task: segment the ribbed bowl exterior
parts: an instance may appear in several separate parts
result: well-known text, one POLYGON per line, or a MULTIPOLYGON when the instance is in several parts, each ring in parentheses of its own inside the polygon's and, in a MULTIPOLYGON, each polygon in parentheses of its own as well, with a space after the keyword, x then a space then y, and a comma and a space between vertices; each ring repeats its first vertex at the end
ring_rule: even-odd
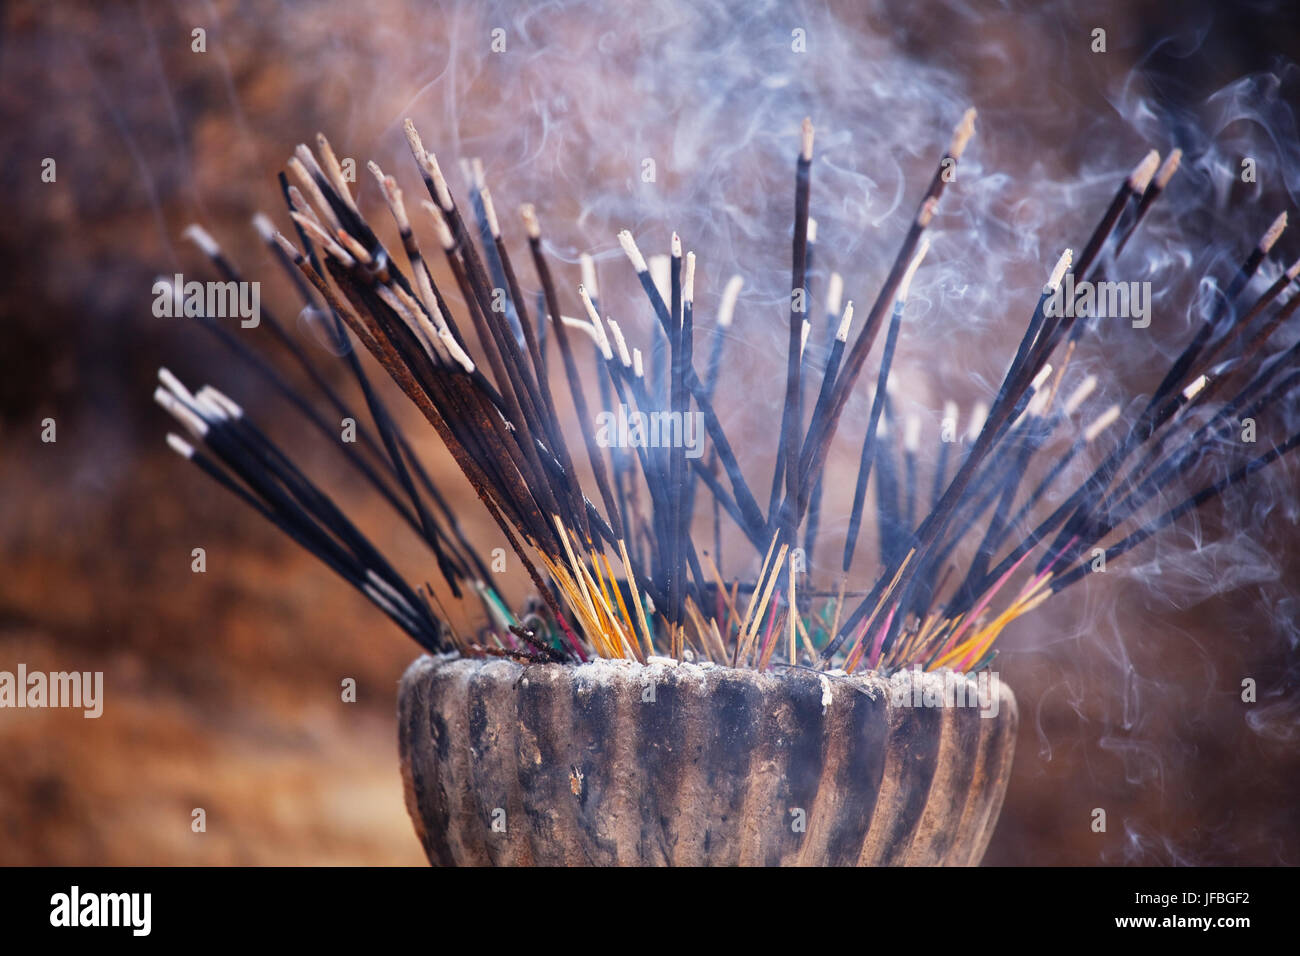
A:
POLYGON ((1010 773, 1017 723, 1015 696, 999 681, 997 716, 983 718, 977 706, 913 707, 893 703, 888 682, 874 675, 828 678, 801 669, 766 674, 722 667, 604 662, 574 666, 421 657, 402 679, 399 705, 401 758, 407 808, 431 863, 442 865, 977 865, 996 823, 1010 773))

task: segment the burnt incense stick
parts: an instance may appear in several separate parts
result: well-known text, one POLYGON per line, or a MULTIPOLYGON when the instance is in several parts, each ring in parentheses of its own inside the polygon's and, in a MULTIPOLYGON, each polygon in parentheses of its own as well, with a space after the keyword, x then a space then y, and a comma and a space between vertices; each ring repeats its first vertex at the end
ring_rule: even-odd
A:
POLYGON ((1230 304, 1245 287, 1280 237, 1287 224, 1287 215, 1284 211, 1277 217, 1246 259, 1225 290, 1221 301, 1223 305, 1215 310, 1202 324, 1153 393, 1148 406, 1148 411, 1158 406, 1159 402, 1173 390, 1185 384, 1187 374, 1211 338, 1223 328, 1225 323, 1235 322, 1236 318, 1230 304))
POLYGON ((1181 149, 1175 148, 1166 157, 1141 196, 1130 226, 1125 230, 1116 244, 1114 255, 1117 258, 1135 233, 1152 205, 1163 193, 1174 175, 1180 167, 1183 154, 1181 149))
MULTIPOLYGON (((1126 553, 1181 517, 1220 495, 1227 490, 1300 446, 1300 433, 1296 433, 1280 444, 1251 460, 1227 476, 1201 490, 1124 538, 1121 542, 1106 549, 1104 556, 1105 562, 1110 562, 1126 553)), ((1089 561, 1083 563, 1057 578, 1051 584, 1052 594, 1058 593, 1104 564, 1089 561)))
MULTIPOLYGON (((424 511, 421 500, 415 498, 418 517, 396 495, 367 462, 354 452, 348 444, 342 444, 341 448, 346 458, 370 483, 415 532, 424 538, 434 552, 436 561, 454 595, 459 596, 459 581, 465 578, 464 562, 458 570, 443 550, 447 535, 424 511)), ((294 389, 267 363, 240 343, 214 320, 205 315, 199 315, 205 327, 214 332, 220 340, 265 378, 301 412, 333 443, 338 433, 316 413, 304 397, 294 389)), ((357 419, 347 406, 325 382, 319 371, 284 330, 269 310, 263 310, 261 320, 278 338, 291 346, 289 351, 331 402, 346 417, 357 419)), ((241 281, 239 273, 222 254, 218 245, 201 227, 191 226, 185 232, 214 262, 223 276, 233 281, 241 281)), ((395 478, 398 474, 393 461, 370 440, 372 451, 380 457, 381 466, 395 478)), ((383 415, 382 405, 372 397, 372 411, 383 415)), ((358 435, 364 440, 369 438, 369 433, 359 426, 358 435)), ((396 432, 389 423, 385 434, 392 436, 396 432)), ((364 372, 357 380, 364 380, 364 372)))
MULTIPOLYGON (((829 400, 842 360, 853 316, 853 304, 850 300, 845 306, 843 314, 838 321, 827 362, 823 370, 821 384, 812 414, 815 419, 820 410, 824 414, 825 405, 829 400)), ((813 561, 820 520, 820 511, 823 492, 823 476, 819 473, 815 479, 806 524, 804 549, 811 565, 813 561)), ((828 320, 836 322, 842 289, 842 281, 838 274, 833 274, 829 285, 827 308, 828 320)))
MULTIPOLYGON (((1043 561, 1058 553, 1064 541, 1075 534, 1088 517, 1092 504, 1101 497, 1117 476, 1128 457, 1170 420, 1183 404, 1178 395, 1169 396, 1170 390, 1181 385, 1207 341, 1227 321, 1232 321, 1233 303, 1260 265, 1268 251, 1275 244, 1286 224, 1286 217, 1283 213, 1274 222, 1237 271, 1215 309, 1202 324, 1166 374, 1124 439, 1095 471, 1072 499, 1073 505, 1064 521, 1056 513, 1051 517, 1060 523, 1060 528, 1043 561)), ((1056 526, 1047 527, 1046 523, 1034 532, 1035 543, 1040 534, 1050 533, 1056 526)))
MULTIPOLYGON (((985 457, 1007 425, 1022 412, 1028 400, 1026 392, 1030 384, 1030 376, 1040 374, 1044 358, 1052 351, 1054 334, 1062 330, 1058 323, 1051 331, 1043 327, 1018 370, 1014 360, 988 418, 980 422, 978 436, 939 501, 913 535, 913 546, 909 552, 930 551, 945 532, 948 524, 985 457)), ((823 661, 829 660, 840 647, 877 598, 886 578, 883 574, 878 580, 877 585, 849 616, 823 652, 823 661)), ((1088 245, 1089 255, 1083 266, 1090 264, 1113 228, 1122 208, 1118 194, 1096 229, 1088 245)), ((1060 281, 1062 268, 1058 261, 1030 320, 1029 327, 1043 323, 1047 302, 1054 292, 1053 280, 1060 281)), ((902 592, 908 602, 914 599, 916 569, 931 566, 927 560, 914 562, 902 581, 902 592)), ((1149 155, 1137 172, 1121 187, 1120 194, 1132 198, 1143 168, 1149 165, 1154 172, 1153 158, 1149 155)), ((920 588, 927 591, 927 585, 922 581, 920 588)))
MULTIPOLYGON (((718 419, 707 391, 692 368, 685 368, 685 386, 700 409, 709 436, 727 473, 737 503, 751 537, 760 536, 767 523, 745 479, 728 438, 718 419)), ((671 323, 668 308, 650 276, 647 265, 630 233, 623 231, 618 237, 624 251, 637 273, 638 278, 666 335, 671 323)))
POLYGON ((790 310, 785 397, 768 518, 769 526, 781 528, 783 538, 793 546, 795 529, 799 516, 794 506, 799 502, 800 477, 799 447, 802 420, 800 379, 804 322, 811 170, 814 130, 810 119, 804 118, 801 133, 801 146, 796 166, 795 218, 792 257, 791 306, 790 310), (784 478, 787 505, 781 514, 776 513, 782 478, 784 478))
MULTIPOLYGON (((989 451, 1009 423, 1021 414, 1028 400, 1026 392, 1033 377, 1038 375, 1059 338, 1070 330, 1073 316, 1045 321, 1047 303, 1054 292, 1050 278, 1028 325, 1042 324, 1018 369, 1014 362, 973 446, 938 503, 914 534, 912 551, 928 552, 943 534, 967 488, 989 451)), ((1096 228, 1076 266, 1079 275, 1086 275, 1113 231, 1126 204, 1143 193, 1158 164, 1158 156, 1153 150, 1124 182, 1096 228)), ((867 610, 876 588, 856 609, 823 653, 824 660, 835 652, 867 610)), ((929 567, 929 561, 914 562, 902 582, 902 591, 907 601, 912 601, 918 585, 914 583, 919 569, 929 567)), ((1052 272, 1052 278, 1060 280, 1060 263, 1052 272)), ((923 581, 918 587, 927 589, 923 581)))
MULTIPOLYGON (((846 576, 851 568, 865 499, 866 487, 872 464, 875 459, 874 450, 877 431, 885 403, 890 372, 911 282, 930 247, 927 238, 921 240, 916 253, 899 282, 889 329, 882 354, 880 369, 860 456, 858 473, 841 568, 846 576)), ((882 537, 882 564, 889 552, 882 537)))
MULTIPOLYGON (((885 281, 847 358, 832 398, 822 419, 811 423, 805 440, 800 462, 801 476, 806 476, 821 468, 848 398, 874 341, 885 312, 894 300, 897 289, 912 260, 920 240, 933 219, 940 198, 974 132, 975 109, 966 111, 939 163, 885 281)), ((803 511, 802 507, 796 507, 796 517, 803 511)))
MULTIPOLYGON (((810 322, 817 235, 811 196, 812 125, 805 120, 796 167, 784 398, 774 449, 729 435, 714 404, 736 394, 721 388, 743 278, 723 284, 702 377, 695 368, 696 258, 673 232, 668 254, 645 259, 628 231, 617 236, 655 317, 648 336, 633 342, 605 308, 591 255, 578 256, 580 318, 561 313, 560 289, 571 277, 547 256, 534 209, 522 207, 524 232, 540 289, 531 315, 479 160, 461 161, 469 200, 464 214, 438 163, 408 120, 404 133, 429 199, 420 202, 447 265, 437 278, 415 232, 398 179, 368 164, 401 243, 401 262, 390 254, 351 190, 332 146, 323 136, 294 150, 279 183, 299 242, 292 244, 259 217, 258 232, 348 368, 370 417, 343 456, 427 546, 452 597, 480 604, 484 623, 461 631, 446 621, 448 606, 430 586, 413 587, 317 483, 226 394, 208 385, 193 393, 164 369, 156 398, 191 437, 168 436, 170 447, 322 562, 428 651, 511 658, 530 664, 611 658, 692 660, 747 667, 950 668, 971 672, 990 666, 997 637, 1010 622, 1089 573, 1088 549, 1120 536, 1104 553, 1115 558, 1292 449, 1300 435, 1241 465, 1229 436, 1237 417, 1261 416, 1286 403, 1300 382, 1300 342, 1270 355, 1268 345, 1300 307, 1299 262, 1247 300, 1244 293, 1280 238, 1286 217, 1280 215, 1242 262, 1145 402, 1079 417, 1098 382, 1070 365, 1095 322, 1056 307, 1078 279, 1096 281, 1116 262, 1177 170, 1182 155, 1148 153, 1118 187, 1077 258, 1067 249, 1051 269, 990 403, 973 406, 957 453, 957 406, 946 401, 931 473, 921 459, 922 424, 893 376, 909 290, 925 255, 938 202, 975 130, 973 109, 959 122, 852 343, 853 303, 842 306, 843 279, 828 275, 820 320, 810 322), (486 562, 360 363, 369 354, 428 423, 520 562, 530 593, 515 602, 499 591, 486 562), (818 582, 814 554, 826 504, 838 490, 822 478, 849 402, 882 329, 886 332, 860 451, 838 583, 818 582), (589 497, 570 453, 548 372, 548 339, 553 333, 597 492, 589 497), (724 579, 721 567, 722 517, 734 523, 752 552, 724 579), (879 555, 850 582, 871 487, 879 555), (693 538, 698 486, 712 499, 713 541, 702 562, 693 538), (1224 477, 1150 518, 1154 504, 1211 466, 1224 477), (772 479, 765 512, 745 477, 748 464, 772 479), (1062 487, 1075 462, 1105 450, 1081 482, 1062 487), (598 376, 598 416, 585 396, 581 369, 598 376), (454 309, 438 286, 447 273, 459 295, 454 309)), ((198 309, 199 322, 332 442, 331 415, 356 419, 353 407, 270 311, 262 311, 268 335, 311 383, 309 399, 230 328, 198 309)), ((186 231, 228 283, 245 281, 211 236, 197 226, 186 231)))
POLYGON ((1204 459, 1208 450, 1225 441, 1237 429, 1239 421, 1256 419, 1283 402, 1300 380, 1300 370, 1293 370, 1274 385, 1272 376, 1261 376, 1258 385, 1243 392, 1164 459, 1140 482, 1129 483, 1109 499, 1097 506, 1094 516, 1081 533, 1067 560, 1106 536, 1176 478, 1185 474, 1204 459), (1272 387, 1263 396, 1256 397, 1270 383, 1272 387))
MULTIPOLYGON (((1140 206, 1152 180, 1158 171, 1159 154, 1153 150, 1147 153, 1123 182, 1086 244, 1082 253, 1072 264, 1071 274, 1090 281, 1099 278, 1095 273, 1103 250, 1111 240, 1126 210, 1135 205, 1140 206)), ((1013 390, 1020 390, 1054 352, 1063 338, 1073 345, 1077 342, 1085 330, 1093 327, 1094 322, 1077 322, 1078 312, 1072 308, 1063 310, 1044 323, 1031 353, 1021 365, 1017 381, 1012 384, 1013 390)), ((1053 273, 1059 285, 1064 273, 1053 273)), ((1136 229, 1139 220, 1135 215, 1132 228, 1136 229)))

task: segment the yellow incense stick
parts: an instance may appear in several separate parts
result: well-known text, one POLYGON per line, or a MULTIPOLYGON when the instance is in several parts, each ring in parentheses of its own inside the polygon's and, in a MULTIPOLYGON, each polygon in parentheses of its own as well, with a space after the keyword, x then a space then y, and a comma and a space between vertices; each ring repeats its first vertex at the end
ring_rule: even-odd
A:
POLYGON ((642 604, 639 585, 636 581, 632 571, 631 564, 625 541, 621 538, 619 541, 620 553, 629 587, 631 591, 639 625, 645 642, 646 656, 654 656, 656 652, 646 616, 642 604))

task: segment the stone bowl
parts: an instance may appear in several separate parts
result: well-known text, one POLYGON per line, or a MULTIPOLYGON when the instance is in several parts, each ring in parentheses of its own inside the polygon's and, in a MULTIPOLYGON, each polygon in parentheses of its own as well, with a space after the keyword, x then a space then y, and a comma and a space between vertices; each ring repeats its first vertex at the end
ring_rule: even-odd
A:
POLYGON ((984 676, 985 696, 977 698, 974 679, 950 673, 847 676, 794 668, 765 673, 712 665, 600 661, 579 665, 525 665, 502 659, 463 659, 450 655, 417 659, 402 678, 399 702, 399 742, 407 808, 430 862, 440 865, 977 865, 994 830, 1009 778, 1017 724, 1016 698, 998 679, 984 676), (956 688, 948 702, 943 687, 956 688))

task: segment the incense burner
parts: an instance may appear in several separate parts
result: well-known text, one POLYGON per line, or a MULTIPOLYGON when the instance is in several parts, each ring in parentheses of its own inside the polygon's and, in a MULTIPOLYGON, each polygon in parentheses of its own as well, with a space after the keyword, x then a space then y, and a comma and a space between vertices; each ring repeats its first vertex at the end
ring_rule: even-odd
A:
POLYGON ((975 680, 958 675, 837 675, 801 670, 767 673, 709 665, 598 661, 581 665, 533 665, 445 656, 416 659, 402 679, 399 704, 400 747, 407 808, 430 862, 441 865, 978 865, 996 823, 1008 781, 1017 724, 1017 707, 1010 689, 986 679, 978 701, 975 680))

